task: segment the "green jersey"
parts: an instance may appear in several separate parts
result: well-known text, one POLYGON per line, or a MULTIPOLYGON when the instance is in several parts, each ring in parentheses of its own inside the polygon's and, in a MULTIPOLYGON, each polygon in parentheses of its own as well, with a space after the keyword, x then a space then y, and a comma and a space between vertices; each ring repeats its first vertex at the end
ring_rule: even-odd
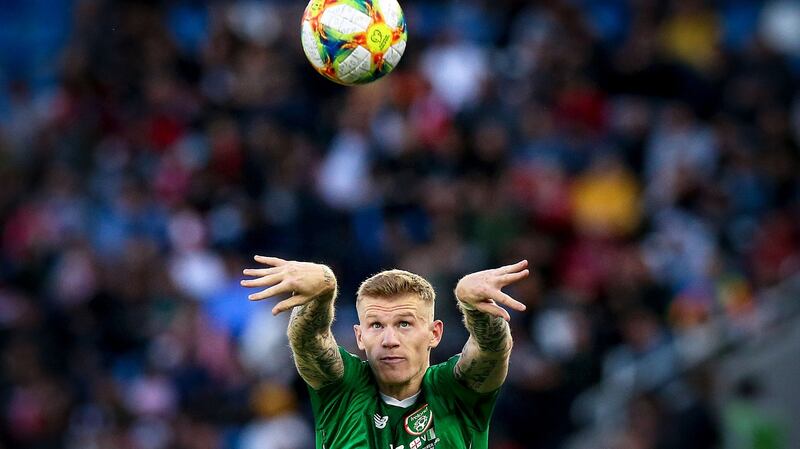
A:
POLYGON ((340 381, 317 390, 309 388, 315 421, 316 449, 487 449, 489 423, 498 392, 478 393, 462 385, 454 378, 454 367, 461 355, 452 356, 447 362, 429 367, 423 378, 421 392, 412 406, 405 408, 386 404, 380 396, 377 385, 368 363, 340 347, 339 351, 344 362, 344 375, 340 381))

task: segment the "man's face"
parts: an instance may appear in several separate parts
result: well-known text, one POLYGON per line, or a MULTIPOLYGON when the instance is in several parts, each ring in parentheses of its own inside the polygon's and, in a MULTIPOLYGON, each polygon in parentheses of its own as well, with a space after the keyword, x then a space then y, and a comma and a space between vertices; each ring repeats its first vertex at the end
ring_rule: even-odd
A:
POLYGON ((412 293, 389 298, 362 297, 358 305, 359 325, 354 326, 358 347, 366 352, 367 358, 380 386, 395 390, 402 391, 402 386, 413 383, 417 379, 421 379, 429 365, 429 349, 438 345, 441 338, 443 325, 441 321, 434 320, 431 306, 412 293))

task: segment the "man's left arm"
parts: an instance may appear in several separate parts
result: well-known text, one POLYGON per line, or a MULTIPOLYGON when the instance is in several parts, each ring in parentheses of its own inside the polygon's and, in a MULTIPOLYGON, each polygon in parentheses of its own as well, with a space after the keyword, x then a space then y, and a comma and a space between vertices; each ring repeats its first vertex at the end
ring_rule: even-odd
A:
POLYGON ((474 391, 481 393, 494 391, 501 386, 507 376, 510 353, 513 345, 509 324, 510 316, 507 311, 497 304, 502 304, 515 310, 524 311, 526 306, 500 290, 501 289, 528 276, 527 261, 523 260, 516 264, 470 274, 460 280, 455 290, 456 297, 464 316, 464 322, 470 336, 455 367, 454 377, 474 391))

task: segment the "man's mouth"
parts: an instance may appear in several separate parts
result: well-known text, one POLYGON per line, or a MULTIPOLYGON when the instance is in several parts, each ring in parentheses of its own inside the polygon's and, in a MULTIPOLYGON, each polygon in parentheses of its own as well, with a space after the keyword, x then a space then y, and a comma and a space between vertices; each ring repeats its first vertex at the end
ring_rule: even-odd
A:
POLYGON ((382 363, 391 364, 397 364, 402 362, 405 361, 405 358, 397 356, 385 356, 387 357, 382 357, 379 359, 382 363))

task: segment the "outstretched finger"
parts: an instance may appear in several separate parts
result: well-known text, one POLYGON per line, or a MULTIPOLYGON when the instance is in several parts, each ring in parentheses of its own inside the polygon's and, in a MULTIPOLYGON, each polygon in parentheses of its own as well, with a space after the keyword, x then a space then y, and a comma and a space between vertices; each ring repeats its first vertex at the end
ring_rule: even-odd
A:
POLYGON ((255 255, 254 260, 260 263, 275 266, 279 266, 283 265, 287 263, 287 261, 276 257, 265 256, 255 255))
POLYGON ((499 290, 498 290, 491 295, 492 299, 513 309, 521 312, 526 310, 526 305, 514 299, 507 294, 499 290))
POLYGON ((273 307, 272 312, 273 315, 277 315, 307 302, 308 298, 303 295, 295 295, 291 297, 278 303, 273 307))
POLYGON ((474 305, 476 309, 482 312, 495 316, 502 318, 506 321, 510 321, 510 316, 508 312, 504 309, 493 302, 485 301, 487 302, 481 302, 474 305))
POLYGON ((249 295, 248 299, 252 301, 256 301, 261 300, 275 296, 280 294, 287 293, 292 291, 288 283, 282 282, 278 284, 256 293, 249 295))
POLYGON ((497 271, 504 274, 517 272, 522 270, 526 268, 528 264, 527 260, 524 259, 514 264, 503 266, 498 268, 497 271))
POLYGON ((529 270, 525 268, 524 270, 512 273, 500 275, 498 281, 502 286, 506 286, 516 282, 525 278, 529 275, 529 270))
POLYGON ((281 269, 278 267, 270 267, 272 268, 244 269, 243 274, 247 276, 265 276, 276 273, 281 269))
POLYGON ((247 279, 239 281, 241 286, 248 287, 264 287, 271 286, 277 284, 282 280, 282 276, 276 274, 264 276, 256 279, 247 279))

